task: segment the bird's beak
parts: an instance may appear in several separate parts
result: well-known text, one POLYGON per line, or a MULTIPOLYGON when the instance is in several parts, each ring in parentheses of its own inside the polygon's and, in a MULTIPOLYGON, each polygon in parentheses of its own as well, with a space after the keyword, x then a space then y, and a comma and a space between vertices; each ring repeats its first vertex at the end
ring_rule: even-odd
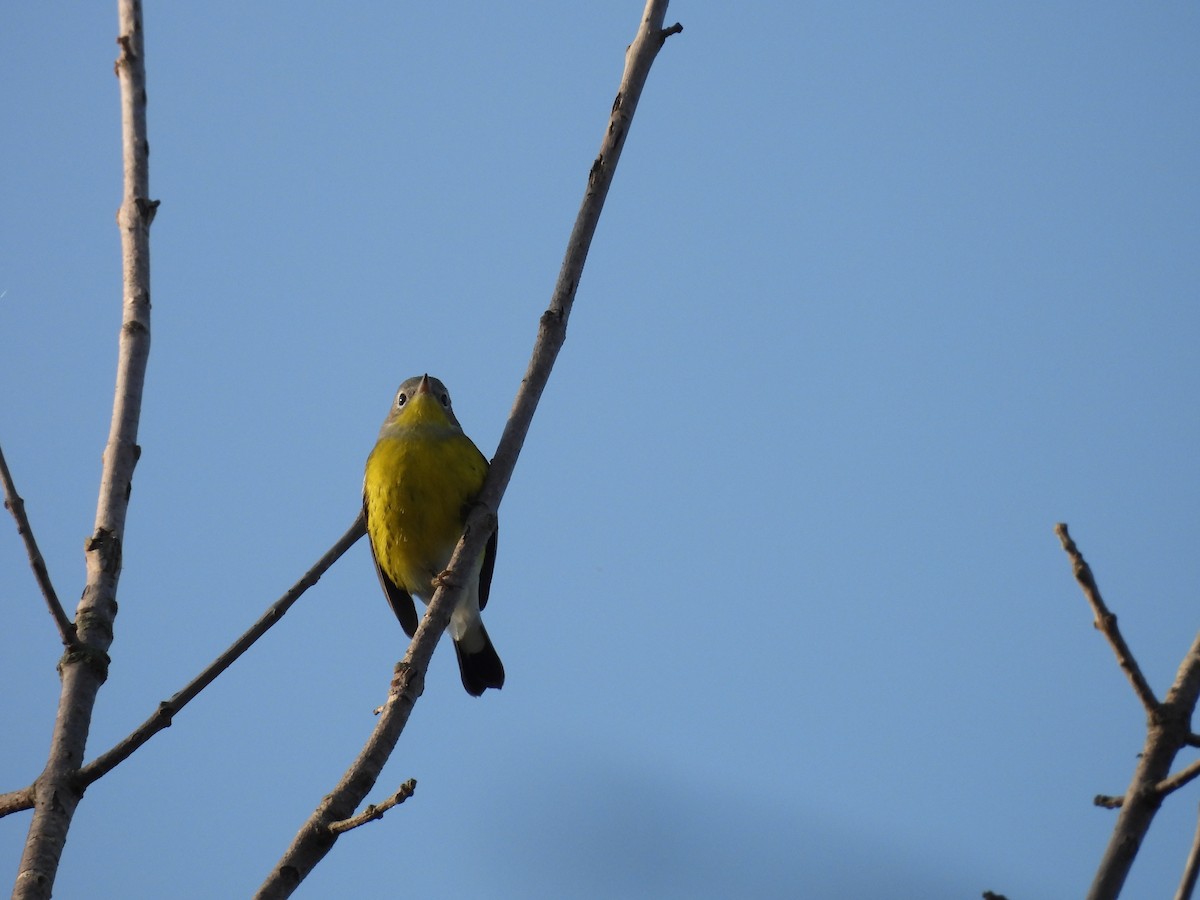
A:
POLYGON ((429 384, 429 378, 426 372, 423 376, 416 392, 418 394, 428 393, 430 389, 429 384))

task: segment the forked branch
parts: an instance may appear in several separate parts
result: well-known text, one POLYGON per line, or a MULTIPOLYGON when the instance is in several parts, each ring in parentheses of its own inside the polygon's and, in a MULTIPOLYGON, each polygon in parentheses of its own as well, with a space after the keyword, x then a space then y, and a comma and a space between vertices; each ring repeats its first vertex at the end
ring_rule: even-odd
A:
POLYGON ((1094 612, 1097 628, 1105 635, 1147 713, 1147 736, 1130 784, 1123 798, 1097 796, 1097 805, 1121 808, 1116 825, 1088 894, 1089 900, 1112 900, 1119 895, 1146 834, 1165 796, 1200 774, 1200 766, 1194 763, 1170 777, 1170 768, 1179 752, 1193 737, 1190 724, 1200 693, 1200 634, 1194 641, 1177 670, 1175 681, 1162 702, 1157 701, 1130 649, 1117 629, 1116 618, 1105 605, 1091 570, 1071 538, 1065 524, 1058 524, 1055 529, 1065 550, 1071 559, 1075 576, 1094 612))

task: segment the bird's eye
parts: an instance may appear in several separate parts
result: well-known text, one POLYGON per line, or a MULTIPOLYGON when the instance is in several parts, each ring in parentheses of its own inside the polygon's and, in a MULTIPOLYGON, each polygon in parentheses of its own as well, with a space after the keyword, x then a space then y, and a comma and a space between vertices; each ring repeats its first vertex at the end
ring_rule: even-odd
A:
POLYGON ((440 396, 441 402, 444 407, 449 408, 450 404, 450 399, 448 393, 443 392, 440 396))
POLYGON ((397 396, 395 404, 397 408, 402 408, 406 403, 407 399, 407 395, 401 391, 397 396))

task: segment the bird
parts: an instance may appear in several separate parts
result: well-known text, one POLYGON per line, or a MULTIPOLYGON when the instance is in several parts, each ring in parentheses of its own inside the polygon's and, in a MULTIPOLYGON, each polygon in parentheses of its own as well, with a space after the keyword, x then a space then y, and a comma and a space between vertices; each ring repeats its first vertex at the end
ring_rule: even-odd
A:
MULTIPOLYGON (((490 464, 462 429, 452 409, 449 392, 441 381, 426 374, 405 380, 399 388, 365 467, 363 497, 366 528, 377 574, 387 600, 406 634, 411 638, 419 625, 413 596, 428 604, 434 593, 438 576, 445 570, 464 530, 467 512, 482 487, 490 464)), ((467 585, 446 629, 452 639, 464 687, 471 696, 481 696, 487 688, 500 689, 505 681, 505 670, 479 615, 487 604, 497 549, 497 531, 493 531, 487 546, 468 573, 467 585)))

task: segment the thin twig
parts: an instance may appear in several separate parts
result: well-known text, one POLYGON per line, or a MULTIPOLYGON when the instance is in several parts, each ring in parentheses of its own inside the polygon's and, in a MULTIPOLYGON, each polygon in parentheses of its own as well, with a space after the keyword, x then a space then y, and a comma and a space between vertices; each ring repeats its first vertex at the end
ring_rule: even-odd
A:
POLYGON ((120 89, 123 190, 117 221, 121 237, 123 286, 122 315, 110 432, 103 453, 94 532, 85 547, 87 579, 75 616, 78 643, 58 663, 62 687, 46 766, 35 784, 35 806, 13 892, 13 900, 49 900, 73 816, 81 796, 74 780, 83 758, 97 694, 108 673, 108 650, 112 643, 123 542, 134 469, 140 450, 137 441, 150 339, 150 276, 149 231, 157 202, 149 199, 145 48, 141 0, 118 0, 119 51, 115 67, 120 89))
POLYGON ((380 820, 387 811, 405 801, 412 796, 416 786, 416 779, 408 779, 392 797, 380 804, 372 804, 367 806, 362 813, 348 819, 330 823, 329 828, 332 833, 340 834, 358 827, 372 821, 380 820))
POLYGON ((0 479, 3 483, 5 505, 15 519, 19 535, 22 537, 33 572, 49 611, 57 626, 63 646, 74 648, 77 642, 75 628, 67 616, 56 594, 43 557, 39 549, 24 507, 24 501, 19 495, 3 454, 0 449, 0 479))
POLYGON ((1189 900, 1193 895, 1200 869, 1200 818, 1198 818, 1197 825, 1180 884, 1175 895, 1175 900, 1189 900))
POLYGON ((1122 807, 1124 803, 1124 796, 1106 795, 1096 795, 1093 800, 1094 805, 1102 808, 1113 809, 1118 809, 1122 807))
POLYGON ((1093 611, 1095 627, 1104 635, 1114 650, 1118 663, 1126 673, 1140 701, 1147 712, 1152 712, 1159 707, 1159 702, 1119 630, 1116 617, 1104 603, 1090 567, 1070 537, 1065 522, 1055 525, 1055 531, 1072 562, 1074 575, 1093 611))
POLYGON ((1160 782, 1157 786, 1159 793, 1164 796, 1185 786, 1200 775, 1200 759, 1192 763, 1175 774, 1160 782))
POLYGON ((256 894, 256 898, 286 898, 330 850, 338 836, 330 830, 331 823, 349 819, 375 783, 421 693, 428 664, 466 581, 460 573, 469 571, 496 526, 497 509, 508 484, 539 399, 565 337, 565 329, 591 241, 639 99, 652 64, 666 37, 682 29, 662 29, 668 0, 647 0, 638 34, 626 52, 625 68, 599 153, 590 170, 587 185, 548 310, 541 317, 535 348, 480 494, 468 517, 464 532, 402 662, 398 664, 388 699, 367 743, 335 787, 314 810, 256 894))
POLYGON ((161 703, 156 711, 137 729, 112 748, 82 768, 78 774, 78 784, 82 790, 120 764, 155 734, 171 725, 173 717, 230 666, 273 626, 277 623, 306 590, 316 584, 320 578, 366 531, 362 512, 342 537, 278 600, 242 635, 195 678, 169 700, 161 703))

